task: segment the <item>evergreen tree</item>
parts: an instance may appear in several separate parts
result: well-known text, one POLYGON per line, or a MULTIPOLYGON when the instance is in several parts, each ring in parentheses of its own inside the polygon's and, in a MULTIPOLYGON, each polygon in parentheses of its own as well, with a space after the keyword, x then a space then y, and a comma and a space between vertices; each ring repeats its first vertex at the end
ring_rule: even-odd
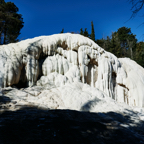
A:
POLYGON ((120 41, 121 49, 121 57, 132 57, 129 55, 130 51, 135 51, 136 43, 137 42, 136 35, 135 35, 132 33, 130 28, 125 27, 121 27, 121 29, 120 27, 116 33, 117 35, 118 33, 118 37, 120 41), (130 45, 129 45, 130 43, 134 45, 131 45, 131 48, 129 47, 130 45))
POLYGON ((117 57, 121 57, 121 50, 120 41, 118 37, 118 35, 115 31, 114 33, 112 33, 110 42, 109 47, 109 52, 110 52, 117 56, 117 57))
POLYGON ((105 39, 101 38, 103 39, 96 40, 96 43, 106 50, 112 53, 118 57, 128 57, 134 60, 143 67, 144 67, 144 42, 141 42, 137 43, 136 35, 135 35, 132 33, 130 28, 122 27, 123 28, 119 28, 117 32, 112 33, 111 37, 107 36, 107 38, 105 39))
POLYGON ((89 35, 87 29, 88 28, 85 28, 84 35, 84 36, 89 37, 89 35))
POLYGON ((120 50, 121 52, 120 42, 118 36, 117 37, 116 33, 112 33, 111 37, 110 38, 108 35, 106 39, 101 38, 103 39, 97 40, 96 39, 96 43, 106 50, 107 51, 112 53, 118 57, 120 57, 120 50))
POLYGON ((81 33, 79 34, 84 35, 83 29, 81 27, 80 32, 81 33))
POLYGON ((136 50, 134 54, 134 59, 137 63, 143 67, 144 67, 144 42, 140 42, 136 44, 136 50))
POLYGON ((18 41, 17 37, 18 37, 23 26, 23 20, 22 15, 17 13, 19 9, 17 8, 15 4, 11 2, 7 2, 7 4, 4 0, 0 0, 0 44, 6 44, 18 41))
POLYGON ((94 42, 95 40, 95 35, 93 22, 92 20, 91 25, 91 37, 90 37, 94 42))
POLYGON ((96 42, 99 46, 105 48, 103 46, 104 42, 102 41, 105 39, 97 39, 96 42))

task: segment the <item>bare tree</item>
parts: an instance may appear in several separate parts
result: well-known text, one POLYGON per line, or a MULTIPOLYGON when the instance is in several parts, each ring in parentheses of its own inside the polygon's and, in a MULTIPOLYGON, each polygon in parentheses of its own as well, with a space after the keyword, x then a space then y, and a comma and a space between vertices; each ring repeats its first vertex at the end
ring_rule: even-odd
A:
POLYGON ((144 4, 144 0, 128 0, 132 5, 131 11, 132 9, 132 14, 131 18, 134 18, 141 9, 143 8, 144 4))

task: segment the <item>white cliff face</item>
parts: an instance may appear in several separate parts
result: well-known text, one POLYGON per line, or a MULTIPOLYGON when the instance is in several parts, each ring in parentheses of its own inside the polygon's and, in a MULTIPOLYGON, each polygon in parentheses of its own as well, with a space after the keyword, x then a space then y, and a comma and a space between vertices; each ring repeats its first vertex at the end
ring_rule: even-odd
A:
MULTIPOLYGON (((78 82, 81 83, 90 85, 93 90, 94 88, 97 95, 104 95, 113 99, 119 102, 124 102, 131 106, 135 106, 144 107, 144 69, 132 60, 126 58, 124 59, 119 59, 112 54, 105 51, 90 39, 85 37, 78 34, 72 34, 68 33, 66 34, 59 34, 48 36, 43 36, 30 39, 15 43, 0 46, 0 87, 5 87, 15 85, 13 84, 27 83, 27 86, 32 86, 34 85, 43 86, 49 83, 53 84, 57 87, 62 87, 64 88, 59 90, 64 93, 65 85, 72 84, 76 86, 78 82)), ((83 103, 84 97, 84 93, 79 96, 79 103, 83 103)), ((62 99, 67 99, 68 94, 63 94, 62 99)), ((90 93, 89 99, 95 98, 90 93)), ((74 94, 70 96, 75 97, 74 94)), ((67 106, 71 104, 68 103, 67 106)))

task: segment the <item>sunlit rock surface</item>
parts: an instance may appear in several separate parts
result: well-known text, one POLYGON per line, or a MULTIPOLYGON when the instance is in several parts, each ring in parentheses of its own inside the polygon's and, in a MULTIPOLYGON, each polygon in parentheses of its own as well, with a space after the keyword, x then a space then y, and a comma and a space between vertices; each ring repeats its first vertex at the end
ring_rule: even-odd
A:
POLYGON ((20 104, 28 104, 38 105, 42 107, 53 109, 68 109, 91 111, 95 112, 98 111, 122 111, 125 109, 134 109, 128 106, 144 107, 144 69, 135 62, 127 58, 119 59, 112 54, 106 51, 91 40, 78 34, 72 34, 68 33, 66 34, 59 34, 48 36, 42 36, 31 39, 29 39, 16 43, 0 46, 0 86, 2 91, 1 94, 9 97, 20 104))

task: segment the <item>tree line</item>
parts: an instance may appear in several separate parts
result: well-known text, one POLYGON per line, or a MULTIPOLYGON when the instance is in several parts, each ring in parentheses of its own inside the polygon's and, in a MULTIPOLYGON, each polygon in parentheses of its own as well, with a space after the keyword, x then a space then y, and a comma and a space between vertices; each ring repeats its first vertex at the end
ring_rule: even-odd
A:
POLYGON ((138 42, 137 38, 136 40, 136 35, 135 35, 131 32, 131 28, 123 27, 122 27, 117 30, 117 31, 112 33, 111 36, 108 36, 105 38, 95 40, 96 43, 105 49, 105 50, 110 52, 117 56, 118 58, 122 58, 126 57, 130 58, 135 61, 140 65, 143 67, 144 67, 144 42, 138 42))
MULTIPOLYGON (((143 67, 144 67, 144 42, 138 42, 135 35, 131 32, 131 28, 123 27, 119 28, 117 31, 112 33, 111 36, 107 36, 106 38, 96 39, 95 38, 95 33, 93 21, 91 23, 91 33, 88 32, 87 28, 83 29, 84 28, 81 28, 79 34, 88 37, 98 44, 100 46, 105 49, 105 50, 110 52, 117 56, 119 58, 128 57, 135 61, 143 67)), ((17 7, 14 3, 10 2, 5 2, 5 0, 0 0, 0 45, 20 41, 16 38, 19 36, 20 32, 20 31, 24 25, 23 19, 21 14, 18 14, 19 9, 17 7)), ((64 29, 62 29, 61 33, 65 32, 64 31, 64 29)))
MULTIPOLYGON (((143 67, 144 67, 144 42, 138 42, 137 38, 136 40, 136 35, 131 32, 131 28, 123 27, 119 28, 116 32, 112 32, 112 34, 111 35, 106 37, 107 38, 95 39, 95 35, 94 26, 93 22, 91 22, 91 33, 88 33, 87 28, 84 29, 84 31, 81 27, 79 34, 80 34, 87 37, 91 39, 107 51, 112 53, 118 57, 118 58, 122 58, 126 57, 130 58, 135 61, 140 65, 143 67)), ((62 33, 64 32, 64 28, 61 32, 62 33)))

